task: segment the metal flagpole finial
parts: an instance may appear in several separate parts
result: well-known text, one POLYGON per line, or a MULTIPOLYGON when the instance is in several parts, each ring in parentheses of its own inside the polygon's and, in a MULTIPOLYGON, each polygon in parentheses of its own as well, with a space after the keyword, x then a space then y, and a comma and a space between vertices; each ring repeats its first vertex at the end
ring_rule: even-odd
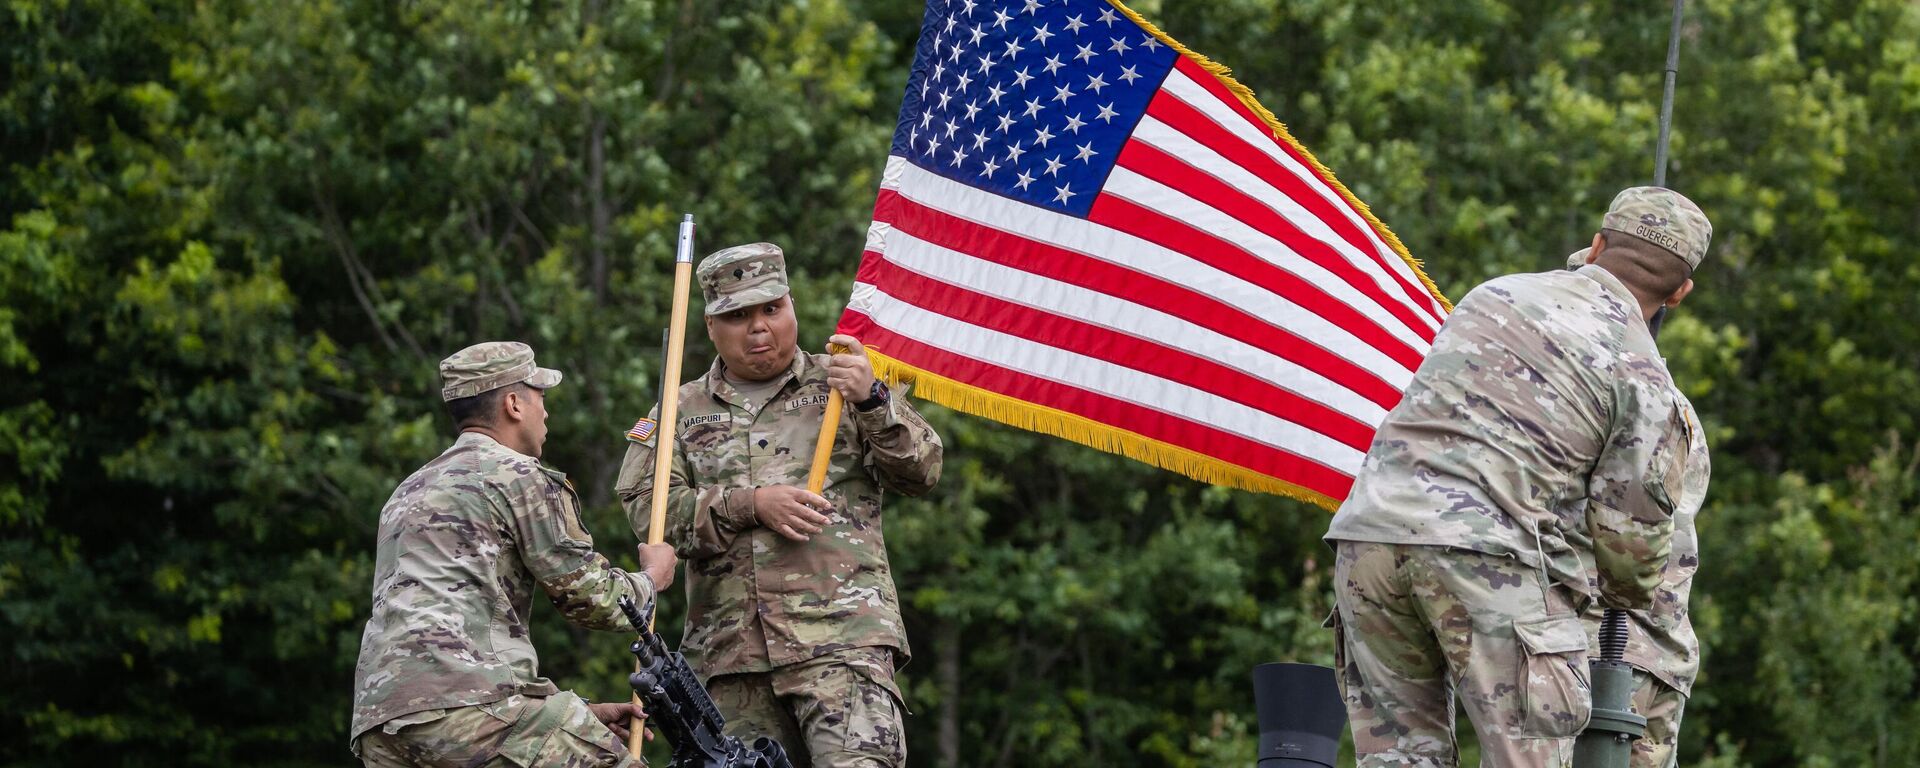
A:
POLYGON ((692 263, 693 238, 695 227, 693 214, 685 213, 679 226, 676 253, 675 259, 676 263, 692 263))

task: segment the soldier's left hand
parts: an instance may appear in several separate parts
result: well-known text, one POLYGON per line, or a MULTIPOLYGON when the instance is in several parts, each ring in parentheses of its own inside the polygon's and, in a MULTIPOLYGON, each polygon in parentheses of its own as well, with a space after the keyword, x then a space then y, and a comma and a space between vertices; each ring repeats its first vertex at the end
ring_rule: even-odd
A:
POLYGON ((853 336, 837 333, 828 339, 829 345, 840 345, 846 350, 832 355, 828 363, 827 377, 829 385, 841 394, 843 400, 849 404, 865 401, 869 398, 875 378, 871 362, 863 345, 853 336))
MULTIPOLYGON (((628 723, 636 716, 643 720, 647 717, 640 707, 630 702, 589 703, 588 708, 596 718, 616 734, 623 743, 629 738, 628 723)), ((646 729, 643 734, 643 741, 652 738, 651 729, 646 729)))

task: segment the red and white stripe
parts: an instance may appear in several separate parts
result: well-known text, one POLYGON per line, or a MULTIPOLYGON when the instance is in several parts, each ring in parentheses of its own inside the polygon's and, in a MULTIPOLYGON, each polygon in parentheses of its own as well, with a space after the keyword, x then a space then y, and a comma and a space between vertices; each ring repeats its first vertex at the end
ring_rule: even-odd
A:
POLYGON ((1377 426, 1399 399, 1445 315, 1413 270, 1303 156, 1278 139, 1217 79, 1183 57, 1153 99, 1086 219, 1064 215, 954 182, 892 156, 888 161, 855 290, 840 327, 896 360, 964 384, 1109 425, 1273 477, 1337 499, 1344 498, 1377 426))

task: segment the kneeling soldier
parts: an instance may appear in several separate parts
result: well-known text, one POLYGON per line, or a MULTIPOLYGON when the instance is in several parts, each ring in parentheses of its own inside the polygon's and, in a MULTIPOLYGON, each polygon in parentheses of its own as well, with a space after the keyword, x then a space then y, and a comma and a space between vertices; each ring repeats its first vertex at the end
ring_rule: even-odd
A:
POLYGON ((532 349, 519 342, 489 342, 466 348, 441 362, 442 394, 460 434, 454 445, 402 482, 380 513, 371 614, 356 667, 351 749, 369 766, 468 766, 503 759, 522 766, 628 765, 623 723, 638 711, 627 703, 590 704, 541 677, 527 622, 536 586, 570 622, 583 628, 631 632, 616 601, 627 596, 650 612, 656 590, 671 584, 677 559, 668 545, 640 546, 643 573, 626 573, 597 553, 580 517, 580 501, 565 475, 538 461, 546 435, 544 391, 560 382, 561 372, 536 366, 532 349))

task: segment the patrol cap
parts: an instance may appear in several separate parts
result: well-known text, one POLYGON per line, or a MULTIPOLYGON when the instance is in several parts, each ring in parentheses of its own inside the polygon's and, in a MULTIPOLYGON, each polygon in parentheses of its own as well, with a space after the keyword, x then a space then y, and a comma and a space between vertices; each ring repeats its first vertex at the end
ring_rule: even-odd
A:
POLYGON ((1659 187, 1644 186, 1625 189, 1617 194, 1603 219, 1602 228, 1614 230, 1633 235, 1668 250, 1687 262, 1690 268, 1697 269, 1706 254, 1712 232, 1711 224, 1700 208, 1687 198, 1672 190, 1659 187))
POLYGON ((711 316, 772 301, 788 294, 789 288, 782 250, 774 244, 762 242, 735 246, 717 251, 702 260, 696 271, 706 304, 704 314, 711 316))
POLYGON ((536 367, 533 349, 525 343, 496 341, 474 344, 442 360, 439 365, 443 401, 449 401, 478 395, 507 385, 522 383, 544 390, 559 384, 563 376, 558 370, 536 367))
POLYGON ((1593 249, 1589 246, 1569 254, 1566 260, 1566 269, 1571 270, 1577 270, 1586 265, 1588 257, 1593 249))

